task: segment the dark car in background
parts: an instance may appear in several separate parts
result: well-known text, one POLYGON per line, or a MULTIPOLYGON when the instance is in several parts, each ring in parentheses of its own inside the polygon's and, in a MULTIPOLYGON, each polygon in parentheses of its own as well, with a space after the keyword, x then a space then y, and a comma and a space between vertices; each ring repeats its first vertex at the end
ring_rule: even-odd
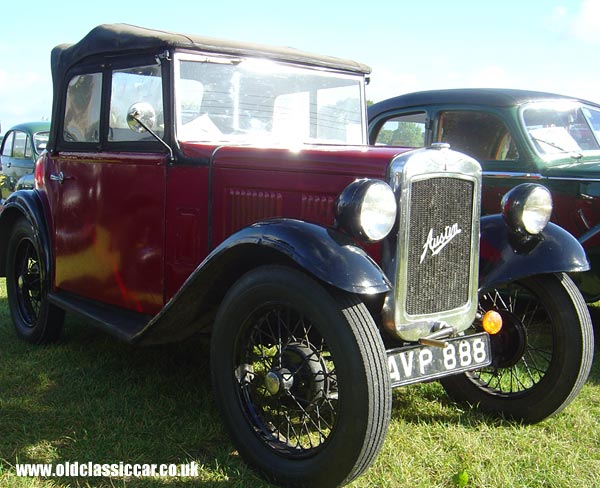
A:
POLYGON ((435 142, 448 143, 455 150, 466 153, 480 162, 483 172, 482 214, 491 214, 499 212, 502 197, 510 188, 525 182, 541 183, 551 191, 554 203, 552 220, 573 234, 583 245, 591 265, 590 271, 573 276, 588 303, 600 299, 600 105, 589 101, 549 93, 508 89, 450 89, 410 93, 382 101, 369 107, 369 140, 371 144, 416 147, 425 147, 435 142))
POLYGON ((0 170, 1 174, 0 181, 1 199, 6 199, 15 189, 32 187, 32 176, 36 160, 45 148, 49 138, 50 122, 30 122, 17 125, 8 130, 4 136, 0 151, 0 170))

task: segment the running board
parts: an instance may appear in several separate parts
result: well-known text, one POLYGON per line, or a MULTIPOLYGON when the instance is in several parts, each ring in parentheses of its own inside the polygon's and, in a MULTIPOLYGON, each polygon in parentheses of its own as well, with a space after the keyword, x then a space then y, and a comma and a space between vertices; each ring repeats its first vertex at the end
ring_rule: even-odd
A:
POLYGON ((48 293, 48 298, 49 302, 56 306, 69 312, 72 312, 92 322, 96 326, 114 336, 126 342, 130 343, 134 342, 134 338, 145 328, 152 318, 151 316, 100 303, 75 295, 65 292, 48 293))

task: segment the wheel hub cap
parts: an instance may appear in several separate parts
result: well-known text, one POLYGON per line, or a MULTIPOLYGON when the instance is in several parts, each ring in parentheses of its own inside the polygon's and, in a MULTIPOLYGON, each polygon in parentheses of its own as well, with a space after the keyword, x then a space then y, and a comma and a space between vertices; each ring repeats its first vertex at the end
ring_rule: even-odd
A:
POLYGON ((282 389, 289 391, 293 384, 293 376, 288 369, 284 368, 280 370, 275 370, 269 371, 266 375, 264 380, 266 389, 271 395, 275 395, 279 393, 282 389))
POLYGON ((501 368, 507 368, 516 365, 524 354, 527 347, 528 338, 525 326, 519 318, 511 312, 505 311, 501 311, 503 322, 503 328, 499 334, 491 336, 492 344, 492 350, 495 358, 494 365, 501 368))
POLYGON ((266 375, 265 380, 265 386, 268 392, 273 395, 278 393, 280 388, 280 384, 279 377, 275 372, 271 371, 266 375))

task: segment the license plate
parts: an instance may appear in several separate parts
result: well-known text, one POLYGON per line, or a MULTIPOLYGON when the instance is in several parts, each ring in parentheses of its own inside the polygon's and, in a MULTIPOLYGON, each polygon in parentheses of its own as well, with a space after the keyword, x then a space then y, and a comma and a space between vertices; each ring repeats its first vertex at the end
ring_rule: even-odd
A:
POLYGON ((418 382, 439 378, 457 373, 481 368, 491 363, 490 342, 488 334, 486 332, 444 340, 447 344, 444 348, 432 346, 419 345, 395 349, 387 351, 389 370, 392 387, 396 387, 418 382))

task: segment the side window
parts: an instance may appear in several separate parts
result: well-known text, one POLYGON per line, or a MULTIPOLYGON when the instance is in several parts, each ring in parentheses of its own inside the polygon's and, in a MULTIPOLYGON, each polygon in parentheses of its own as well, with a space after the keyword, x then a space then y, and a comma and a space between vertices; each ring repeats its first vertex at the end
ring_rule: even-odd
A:
POLYGON ((101 94, 102 84, 102 75, 98 73, 91 74, 77 75, 70 80, 67 91, 63 135, 65 142, 80 142, 95 143, 99 142, 101 94))
POLYGON ((516 160, 519 156, 515 143, 508 129, 504 123, 498 116, 489 113, 472 111, 447 111, 440 114, 436 141, 449 143, 452 149, 465 153, 478 160, 492 161, 497 160, 516 160))
POLYGON ((24 132, 16 131, 14 137, 13 156, 14 158, 23 159, 25 158, 26 145, 27 141, 27 136, 24 132))
POLYGON ((25 158, 30 159, 33 157, 33 149, 31 139, 28 135, 26 138, 25 153, 25 158))
POLYGON ((10 157, 12 156, 12 152, 14 137, 14 132, 10 132, 4 139, 3 143, 4 142, 2 150, 2 156, 10 157))
POLYGON ((161 69, 160 64, 113 71, 110 107, 109 131, 108 140, 116 142, 123 141, 138 141, 143 140, 154 141, 153 137, 145 131, 138 132, 130 128, 127 121, 127 114, 130 107, 134 104, 142 102, 149 105, 152 109, 153 115, 150 119, 143 120, 145 124, 160 137, 164 137, 164 121, 162 87, 161 69))
POLYGON ((46 149, 49 138, 49 132, 44 131, 34 134, 33 139, 33 146, 36 153, 39 154, 46 149))
POLYGON ((425 143, 425 136, 426 116, 425 112, 421 112, 410 114, 403 114, 392 118, 385 121, 379 132, 375 141, 375 145, 386 145, 416 147, 424 147, 425 143))

